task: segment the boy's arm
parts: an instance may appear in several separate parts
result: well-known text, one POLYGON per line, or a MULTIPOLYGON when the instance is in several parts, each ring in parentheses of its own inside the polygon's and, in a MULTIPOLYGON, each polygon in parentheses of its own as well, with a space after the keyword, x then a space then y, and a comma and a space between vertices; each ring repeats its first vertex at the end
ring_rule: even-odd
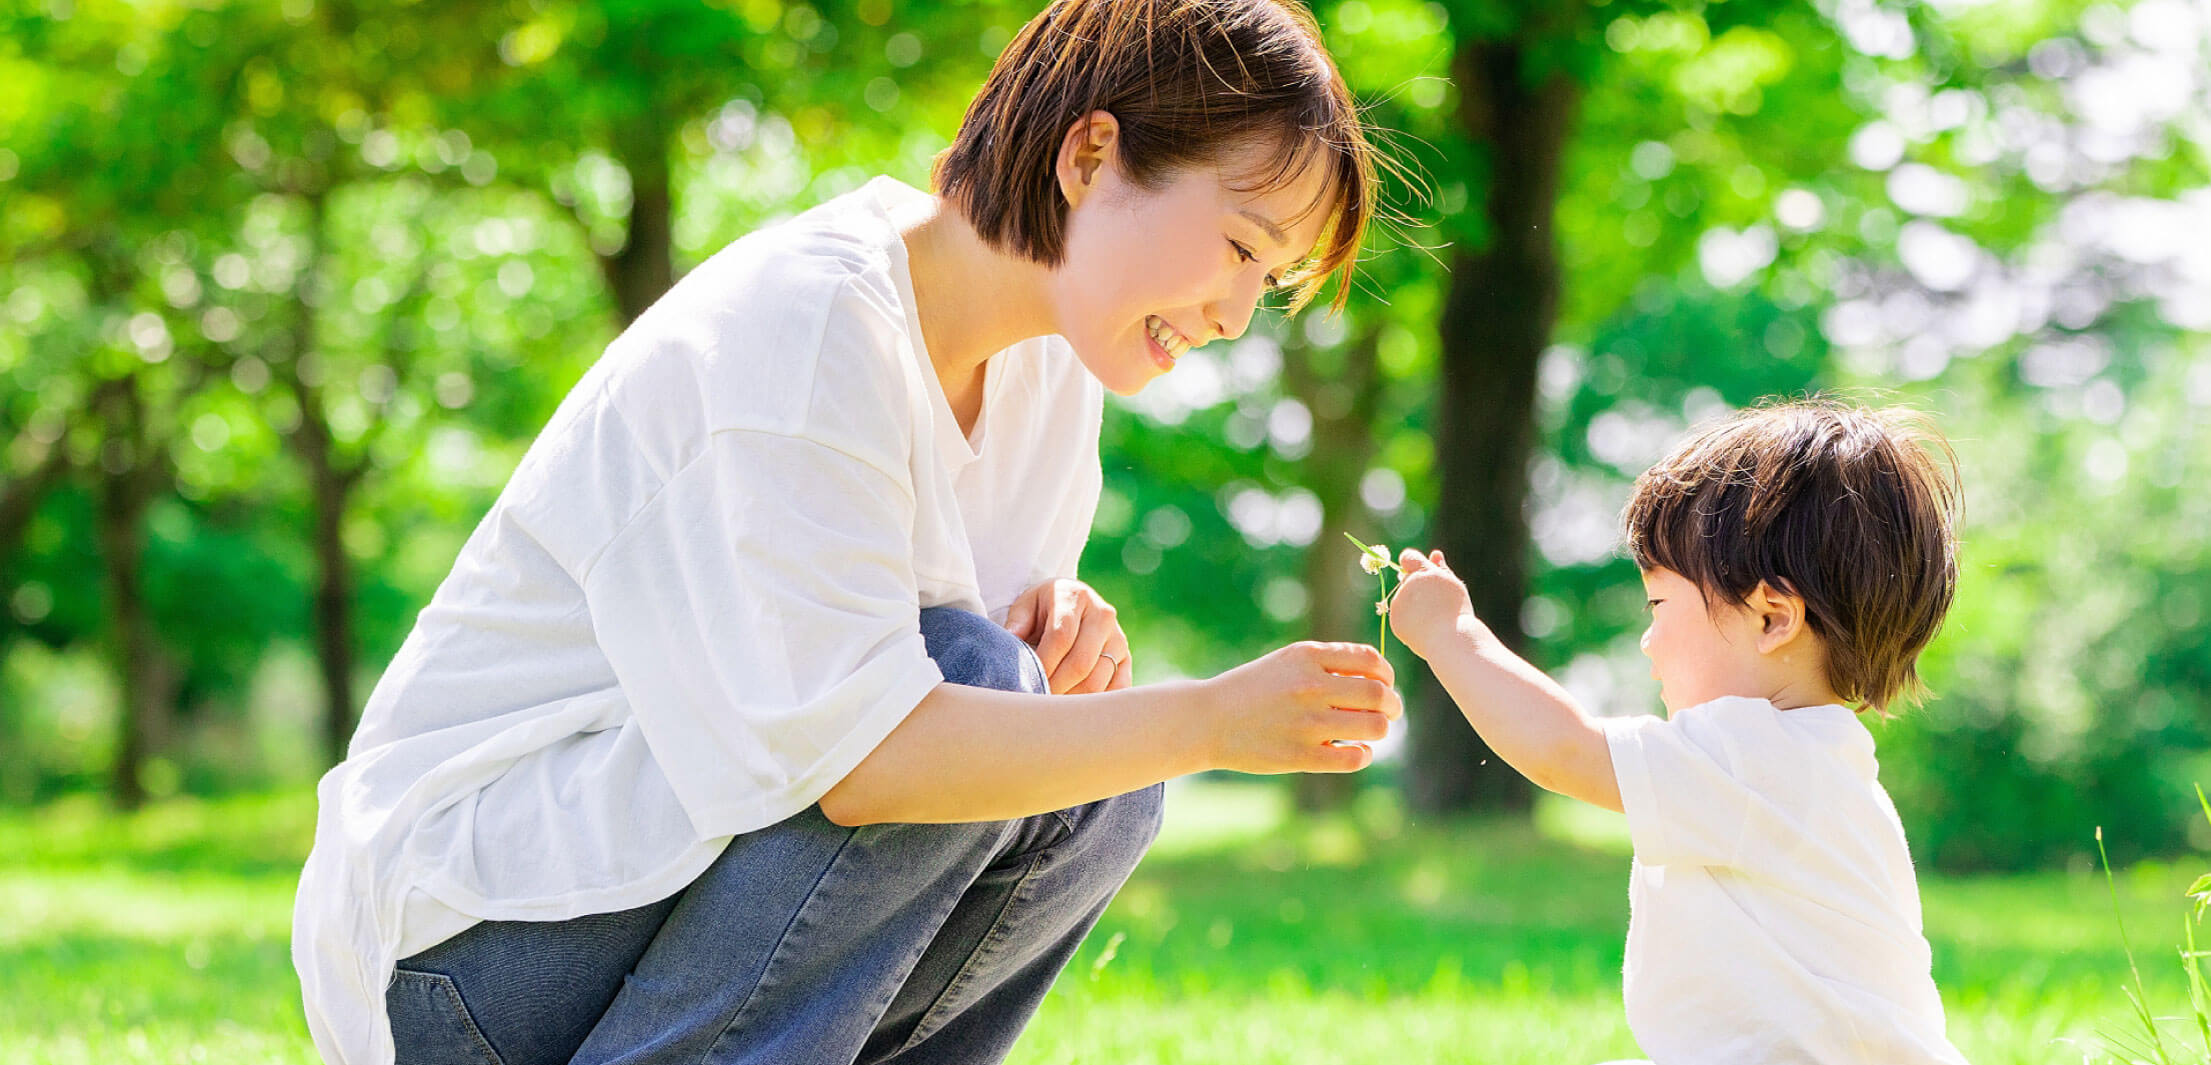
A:
POLYGON ((1494 752, 1538 786, 1618 812, 1624 809, 1606 737, 1563 688, 1505 646, 1472 611, 1463 585, 1442 562, 1440 553, 1428 559, 1408 549, 1399 560, 1405 579, 1391 600, 1390 626, 1409 647, 1426 660, 1470 723, 1494 752))

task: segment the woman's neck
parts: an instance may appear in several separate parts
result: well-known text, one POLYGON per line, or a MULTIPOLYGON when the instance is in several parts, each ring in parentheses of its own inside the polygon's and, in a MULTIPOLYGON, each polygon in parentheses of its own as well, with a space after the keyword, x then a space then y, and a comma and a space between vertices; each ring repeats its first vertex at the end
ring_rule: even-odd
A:
POLYGON ((906 247, 922 339, 948 397, 972 392, 991 356, 1018 342, 1055 331, 1047 297, 1049 268, 989 246, 957 208, 938 197, 931 197, 932 210, 896 220, 906 247))

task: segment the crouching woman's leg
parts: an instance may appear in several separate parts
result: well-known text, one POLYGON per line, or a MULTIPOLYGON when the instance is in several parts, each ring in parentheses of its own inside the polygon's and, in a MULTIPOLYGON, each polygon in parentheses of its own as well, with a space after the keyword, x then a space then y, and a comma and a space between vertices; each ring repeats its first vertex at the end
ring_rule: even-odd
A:
MULTIPOLYGON (((954 907, 871 1035, 859 1061, 918 1065, 999 1060, 1006 1054, 1054 981, 1156 835, 1161 820, 1161 785, 1073 808, 1010 822, 1004 843, 954 907)), ((931 653, 950 682, 1035 693, 1048 691, 1044 671, 1030 648, 998 625, 970 612, 940 608, 923 611, 922 626, 931 653)))
MULTIPOLYGON (((574 1060, 580 1063, 700 1060, 718 1063, 993 1062, 1003 1057, 1068 959, 1157 832, 1161 790, 1156 787, 1068 810, 1001 822, 836 826, 813 808, 773 827, 737 837, 711 868, 688 887, 574 1060)), ((1029 648, 996 624, 971 613, 940 608, 923 611, 921 625, 930 652, 949 682, 1043 693, 1045 676, 1029 648)))

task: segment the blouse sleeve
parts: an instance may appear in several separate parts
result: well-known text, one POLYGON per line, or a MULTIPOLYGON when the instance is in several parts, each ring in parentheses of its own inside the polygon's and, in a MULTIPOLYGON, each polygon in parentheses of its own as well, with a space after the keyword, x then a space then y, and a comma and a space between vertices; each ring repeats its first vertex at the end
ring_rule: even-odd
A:
POLYGON ((725 429, 671 477, 594 560, 582 581, 592 625, 650 748, 701 839, 763 828, 806 808, 850 772, 942 678, 921 639, 910 547, 916 504, 907 478, 820 441, 768 432, 725 429))

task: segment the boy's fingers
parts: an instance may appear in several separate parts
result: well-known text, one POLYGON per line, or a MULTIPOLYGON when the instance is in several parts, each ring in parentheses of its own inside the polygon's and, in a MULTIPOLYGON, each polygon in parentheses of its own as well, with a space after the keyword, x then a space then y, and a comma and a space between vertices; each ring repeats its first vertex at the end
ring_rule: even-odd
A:
POLYGON ((1448 568, 1443 555, 1439 548, 1431 551, 1430 555, 1433 562, 1436 566, 1448 568))

